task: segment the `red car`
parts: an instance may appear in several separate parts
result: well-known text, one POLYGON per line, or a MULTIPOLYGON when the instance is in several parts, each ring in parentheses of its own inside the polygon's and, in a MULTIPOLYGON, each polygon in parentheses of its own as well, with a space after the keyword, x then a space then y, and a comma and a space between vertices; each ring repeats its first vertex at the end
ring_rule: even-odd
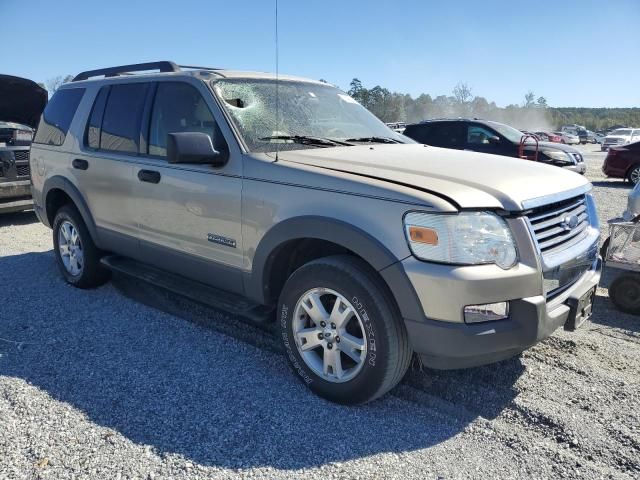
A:
POLYGON ((562 138, 561 136, 551 132, 546 132, 541 131, 537 132, 534 132, 542 139, 540 140, 551 142, 560 143, 564 143, 562 142, 562 138))
POLYGON ((608 154, 603 164, 602 171, 606 176, 616 178, 622 178, 627 180, 635 185, 640 181, 640 141, 623 146, 609 148, 608 154))

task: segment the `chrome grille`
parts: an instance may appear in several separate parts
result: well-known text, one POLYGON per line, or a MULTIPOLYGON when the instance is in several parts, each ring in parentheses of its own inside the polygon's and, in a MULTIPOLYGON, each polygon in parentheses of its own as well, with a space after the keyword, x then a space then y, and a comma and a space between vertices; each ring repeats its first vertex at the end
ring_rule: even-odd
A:
POLYGON ((569 248, 584 239, 588 235, 589 217, 585 196, 580 196, 533 209, 527 215, 535 239, 542 254, 549 254, 569 248))

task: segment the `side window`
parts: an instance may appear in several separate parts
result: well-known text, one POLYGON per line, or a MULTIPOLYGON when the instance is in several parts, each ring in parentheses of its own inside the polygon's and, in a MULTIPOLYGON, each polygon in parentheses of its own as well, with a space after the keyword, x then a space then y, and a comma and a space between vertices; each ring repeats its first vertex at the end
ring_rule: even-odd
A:
POLYGON ((141 120, 145 102, 148 83, 132 83, 130 84, 116 84, 111 86, 104 112, 100 137, 100 149, 119 152, 137 154, 139 147, 141 120))
POLYGON ((432 126, 431 139, 430 145, 446 148, 461 148, 464 146, 463 129, 462 125, 458 122, 444 122, 432 126))
POLYGON ((87 126, 85 137, 85 144, 89 147, 95 149, 101 148, 100 147, 101 126, 107 99, 110 87, 106 86, 101 88, 94 102, 87 126))
POLYGON ((76 111, 79 104, 85 91, 83 88, 70 88, 57 91, 47 105, 41 117, 39 124, 33 143, 59 146, 63 144, 67 133, 76 111))
POLYGON ((197 89, 187 83, 179 82, 160 82, 157 89, 151 116, 149 136, 149 155, 166 156, 167 135, 171 133, 186 132, 201 132, 209 135, 215 148, 220 151, 226 151, 227 147, 212 115, 204 99, 197 89))
POLYGON ((490 138, 497 135, 490 130, 478 125, 471 125, 467 127, 467 144, 474 145, 486 145, 490 144, 489 139, 490 138))

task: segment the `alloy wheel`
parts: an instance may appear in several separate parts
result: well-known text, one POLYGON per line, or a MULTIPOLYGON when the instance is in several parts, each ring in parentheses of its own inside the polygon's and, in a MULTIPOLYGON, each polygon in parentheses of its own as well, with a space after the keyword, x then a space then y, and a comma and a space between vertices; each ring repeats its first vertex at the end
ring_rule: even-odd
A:
POLYGON ((84 258, 83 249, 79 233, 75 226, 66 219, 60 226, 58 233, 58 243, 59 253, 63 264, 68 273, 74 276, 79 276, 82 272, 84 265, 84 258))
POLYGON ((313 288, 303 294, 296 304, 292 325, 294 337, 299 354, 308 367, 321 378, 327 381, 337 383, 347 382, 355 377, 364 366, 367 352, 367 335, 360 315, 352 304, 343 296, 337 292, 326 288, 313 288))

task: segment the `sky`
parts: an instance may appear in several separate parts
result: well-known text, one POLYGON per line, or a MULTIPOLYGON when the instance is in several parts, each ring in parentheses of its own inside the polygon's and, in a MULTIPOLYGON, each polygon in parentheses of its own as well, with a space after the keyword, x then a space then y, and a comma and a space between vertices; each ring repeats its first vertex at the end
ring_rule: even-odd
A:
MULTIPOLYGON (((279 72, 326 80, 347 91, 351 79, 357 76, 368 89, 378 84, 393 91, 412 94, 450 95, 457 82, 466 82, 474 93, 502 106, 522 103, 528 90, 546 98, 550 106, 617 107, 640 107, 640 0, 538 0, 534 2, 491 0, 476 1, 388 0, 278 0, 279 72)), ((0 58, 0 72, 40 81, 95 68, 168 59, 180 64, 275 72, 275 0, 152 0, 56 0, 0 0, 3 52, 0 58)))

